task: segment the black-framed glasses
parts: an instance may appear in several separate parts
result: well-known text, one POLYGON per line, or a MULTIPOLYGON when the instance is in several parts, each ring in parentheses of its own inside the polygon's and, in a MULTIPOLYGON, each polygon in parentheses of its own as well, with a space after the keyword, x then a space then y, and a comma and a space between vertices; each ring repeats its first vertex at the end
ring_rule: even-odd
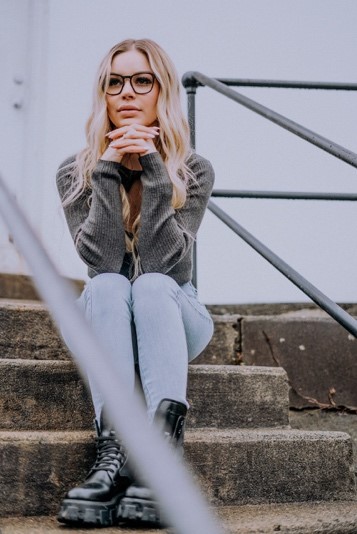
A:
POLYGON ((152 90, 156 78, 154 74, 150 72, 140 72, 134 74, 130 76, 124 76, 114 73, 110 74, 108 86, 106 92, 109 95, 119 95, 122 91, 124 87, 125 83, 125 79, 129 79, 131 87, 136 94, 144 94, 148 93, 152 90))

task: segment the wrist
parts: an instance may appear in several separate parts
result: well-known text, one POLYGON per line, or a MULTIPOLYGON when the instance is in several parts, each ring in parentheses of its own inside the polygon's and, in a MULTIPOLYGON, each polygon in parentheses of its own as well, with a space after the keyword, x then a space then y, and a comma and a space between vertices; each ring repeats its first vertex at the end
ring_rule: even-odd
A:
POLYGON ((109 147, 105 150, 105 151, 100 158, 101 160, 114 162, 119 163, 122 161, 124 154, 116 149, 109 147))
POLYGON ((154 147, 155 148, 150 148, 146 150, 146 151, 141 154, 140 155, 140 156, 144 156, 150 154, 157 153, 157 149, 154 147))

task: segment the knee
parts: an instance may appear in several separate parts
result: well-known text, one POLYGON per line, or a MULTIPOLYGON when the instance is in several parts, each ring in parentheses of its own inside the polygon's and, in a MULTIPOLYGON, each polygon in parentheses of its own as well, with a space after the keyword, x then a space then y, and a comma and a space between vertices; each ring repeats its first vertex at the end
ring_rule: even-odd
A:
POLYGON ((137 278, 133 284, 132 289, 132 297, 134 303, 141 299, 149 299, 154 302, 166 295, 176 294, 179 287, 175 281, 169 276, 159 273, 145 273, 137 278))
POLYGON ((128 279, 121 275, 116 273, 103 273, 96 276, 89 281, 86 285, 86 290, 90 292, 91 294, 104 295, 109 298, 114 295, 117 296, 119 292, 119 294, 125 295, 131 291, 131 285, 128 279))

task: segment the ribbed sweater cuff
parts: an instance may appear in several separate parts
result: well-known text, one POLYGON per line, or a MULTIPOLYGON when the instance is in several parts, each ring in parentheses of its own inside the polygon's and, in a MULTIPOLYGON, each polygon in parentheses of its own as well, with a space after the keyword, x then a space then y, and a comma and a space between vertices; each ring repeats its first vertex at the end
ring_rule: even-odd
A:
POLYGON ((162 159, 161 155, 157 152, 153 152, 143 156, 139 158, 144 171, 142 178, 143 185, 148 186, 157 187, 158 185, 163 186, 167 186, 172 190, 172 183, 169 176, 167 169, 162 159), (154 178, 150 177, 154 176, 154 178))
POLYGON ((106 178, 113 179, 117 181, 121 180, 120 172, 121 164, 117 162, 104 160, 99 159, 97 163, 93 173, 93 177, 98 174, 106 178))

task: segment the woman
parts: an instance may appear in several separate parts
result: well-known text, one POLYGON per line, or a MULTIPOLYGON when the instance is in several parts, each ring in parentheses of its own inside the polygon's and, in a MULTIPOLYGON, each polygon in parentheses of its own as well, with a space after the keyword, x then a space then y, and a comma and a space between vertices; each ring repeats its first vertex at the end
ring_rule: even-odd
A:
MULTIPOLYGON (((87 147, 75 157, 65 161, 58 170, 57 183, 67 222, 78 253, 88 267, 89 281, 78 301, 94 331, 111 357, 118 374, 133 390, 137 368, 146 402, 149 421, 156 421, 171 444, 181 447, 184 423, 188 405, 186 394, 188 365, 207 345, 213 333, 212 321, 204 305, 198 301, 197 292, 191 283, 192 267, 192 247, 213 186, 214 174, 210 163, 190 150, 188 125, 180 106, 179 83, 173 64, 167 55, 154 41, 144 40, 125 40, 112 48, 101 63, 95 89, 93 110, 87 124, 87 147)), ((118 520, 159 522, 159 515, 150 491, 135 480, 127 465, 127 455, 106 416, 101 395, 88 377, 94 405, 97 436, 97 458, 84 483, 68 492, 62 504, 59 516, 61 522, 108 526, 118 520)))

